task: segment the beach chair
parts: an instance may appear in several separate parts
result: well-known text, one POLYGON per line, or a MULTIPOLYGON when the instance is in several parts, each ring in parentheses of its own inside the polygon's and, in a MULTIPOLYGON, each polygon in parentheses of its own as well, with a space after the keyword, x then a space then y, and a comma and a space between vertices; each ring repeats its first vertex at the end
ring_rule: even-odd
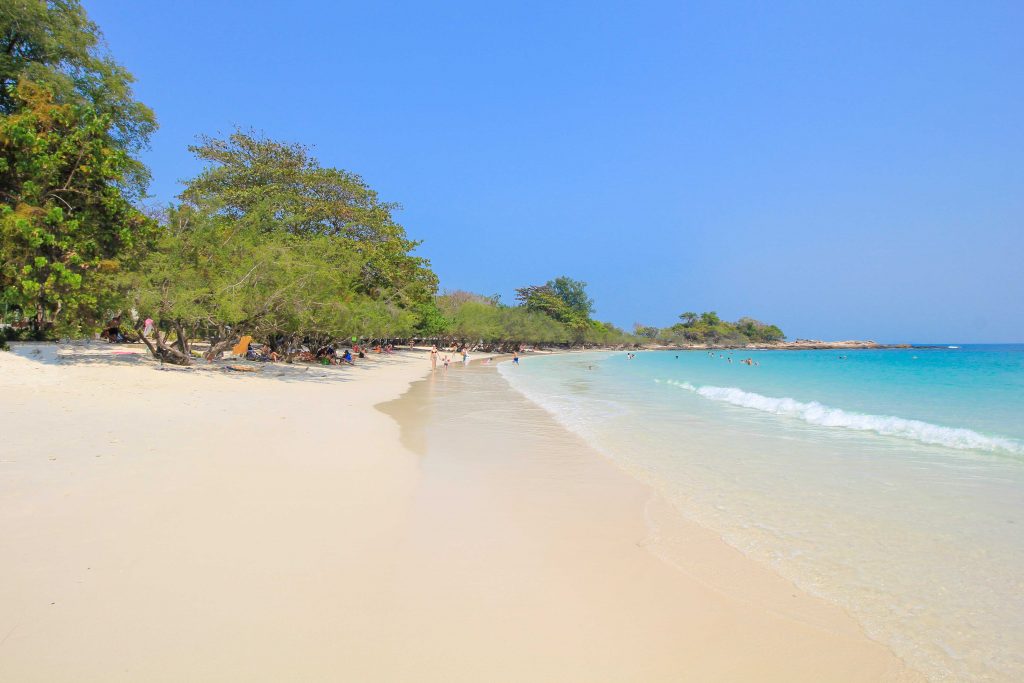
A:
POLYGON ((245 357, 253 337, 249 335, 241 336, 240 342, 233 347, 232 348, 232 354, 245 357))

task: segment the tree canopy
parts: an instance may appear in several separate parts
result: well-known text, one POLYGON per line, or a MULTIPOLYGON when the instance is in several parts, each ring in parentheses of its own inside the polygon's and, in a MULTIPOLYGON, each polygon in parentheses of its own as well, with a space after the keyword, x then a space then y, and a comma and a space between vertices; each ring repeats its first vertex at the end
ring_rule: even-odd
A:
POLYGON ((682 344, 743 345, 751 343, 770 343, 784 340, 785 336, 781 329, 774 325, 769 325, 748 317, 744 317, 735 322, 724 322, 715 311, 699 313, 688 311, 679 315, 680 322, 670 327, 661 329, 636 324, 636 333, 641 336, 671 344, 682 344))
POLYGON ((101 34, 76 1, 22 0, 0 4, 0 256, 0 300, 30 313, 38 332, 59 324, 68 329, 93 328, 105 301, 112 297, 109 275, 127 266, 138 244, 146 240, 153 225, 135 206, 147 187, 148 173, 136 156, 156 126, 152 112, 132 97, 132 77, 101 49, 101 34))
MULTIPOLYGON (((417 243, 406 238, 404 229, 393 220, 390 205, 380 203, 373 192, 353 173, 320 166, 304 147, 237 132, 227 139, 206 138, 192 150, 210 165, 185 187, 182 205, 170 209, 160 238, 132 281, 136 309, 152 314, 162 330, 173 330, 177 339, 208 336, 214 349, 247 334, 293 345, 300 338, 325 342, 352 335, 364 337, 408 337, 414 332, 420 311, 431 304, 437 281, 427 261, 410 253, 417 243)), ((159 332, 156 339, 162 357, 188 363, 189 348, 162 346, 159 332)))
POLYGON ((17 93, 18 85, 24 82, 35 83, 51 93, 54 103, 86 106, 108 122, 105 131, 109 145, 126 153, 133 163, 124 185, 135 194, 145 190, 148 172, 134 156, 148 145, 148 139, 157 126, 153 112, 135 99, 132 89, 133 76, 104 50, 101 30, 88 17, 79 0, 9 0, 0 4, 0 115, 11 115, 27 107, 26 99, 17 93))

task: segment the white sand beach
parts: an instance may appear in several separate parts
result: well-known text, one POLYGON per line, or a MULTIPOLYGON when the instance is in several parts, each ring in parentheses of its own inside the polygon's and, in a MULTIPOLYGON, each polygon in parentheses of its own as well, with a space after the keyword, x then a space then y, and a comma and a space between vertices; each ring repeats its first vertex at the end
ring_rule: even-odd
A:
POLYGON ((0 681, 37 681, 898 681, 921 680, 886 648, 870 640, 844 611, 811 597, 694 524, 687 524, 653 493, 554 423, 543 411, 512 390, 490 366, 455 367, 431 377, 425 353, 372 357, 353 368, 265 366, 260 373, 163 368, 123 347, 24 345, 0 357, 0 681))

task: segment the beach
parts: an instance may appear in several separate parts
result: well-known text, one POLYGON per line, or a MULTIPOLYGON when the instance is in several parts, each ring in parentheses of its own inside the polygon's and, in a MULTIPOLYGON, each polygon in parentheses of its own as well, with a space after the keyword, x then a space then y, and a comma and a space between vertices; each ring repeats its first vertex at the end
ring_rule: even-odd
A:
POLYGON ((0 557, 0 679, 22 681, 335 681, 676 681, 681 680, 910 681, 923 680, 840 608, 802 591, 767 567, 744 556, 706 528, 686 521, 651 487, 631 476, 508 385, 491 363, 431 372, 425 352, 368 358, 353 368, 287 368, 269 364, 259 373, 165 368, 132 353, 113 355, 109 346, 25 345, 0 355, 0 557))

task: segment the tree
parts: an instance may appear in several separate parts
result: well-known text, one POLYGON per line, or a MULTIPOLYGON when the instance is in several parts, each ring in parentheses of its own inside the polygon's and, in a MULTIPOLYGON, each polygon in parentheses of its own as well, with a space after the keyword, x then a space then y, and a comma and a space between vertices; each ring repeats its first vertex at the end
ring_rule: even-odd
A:
POLYGON ((269 230, 285 232, 301 236, 327 236, 348 240, 357 245, 365 260, 359 283, 360 290, 372 296, 385 298, 401 306, 411 306, 428 302, 436 292, 437 280, 426 259, 411 255, 420 242, 408 239, 404 228, 394 220, 393 212, 399 208, 396 204, 381 202, 360 176, 345 170, 322 167, 305 146, 272 140, 241 131, 236 131, 225 139, 204 137, 189 150, 209 165, 198 177, 190 181, 182 195, 184 203, 197 207, 201 206, 232 219, 248 218, 259 221, 269 230))
POLYGON ((683 312, 679 317, 683 322, 684 325, 690 326, 694 324, 698 318, 698 314, 694 312, 683 312))
POLYGON ((543 313, 559 321, 563 321, 569 317, 571 310, 562 298, 558 295, 550 284, 528 286, 516 289, 516 299, 528 310, 543 313))
POLYGON ((102 49, 102 35, 98 27, 90 20, 78 0, 9 0, 0 4, 0 116, 9 116, 22 110, 26 105, 25 99, 18 94, 18 84, 32 81, 50 92, 55 103, 85 106, 107 120, 108 145, 127 154, 131 161, 123 187, 135 198, 146 188, 148 173, 142 163, 133 157, 146 147, 156 124, 152 111, 134 98, 132 87, 134 77, 102 49))
POLYGON ((196 153, 216 162, 187 184, 182 205, 172 208, 156 249, 148 256, 133 283, 137 310, 149 312, 158 323, 152 350, 155 355, 172 362, 188 364, 192 355, 188 340, 199 337, 209 338, 211 358, 245 334, 267 340, 287 352, 299 346, 300 341, 316 347, 350 336, 374 338, 411 336, 419 327, 448 325, 431 301, 437 281, 427 262, 408 253, 417 244, 407 239, 402 228, 374 208, 375 193, 345 171, 321 168, 300 146, 255 139, 239 133, 226 141, 208 140, 196 153), (174 332, 176 347, 166 343, 168 333, 174 332))
POLYGON ((660 332, 659 328, 651 326, 646 326, 639 323, 634 323, 634 331, 635 335, 648 339, 656 339, 660 332))
POLYGON ((709 326, 713 326, 717 325, 722 322, 721 319, 716 312, 713 311, 701 313, 699 319, 702 324, 709 326))
POLYGON ((105 274, 120 270, 136 246, 148 238, 153 223, 132 205, 123 187, 137 165, 124 148, 116 146, 110 135, 111 115, 98 113, 90 104, 57 104, 49 87, 28 81, 20 83, 13 94, 16 112, 0 117, 0 287, 5 301, 33 311, 36 330, 51 326, 60 315, 65 321, 95 326, 104 292, 99 288, 105 274))
POLYGON ((130 75, 100 49, 100 33, 76 0, 23 0, 0 3, 0 295, 6 302, 32 311, 37 331, 50 328, 55 321, 94 327, 104 305, 115 305, 109 288, 98 286, 125 266, 135 248, 147 239, 152 223, 132 205, 144 193, 149 174, 135 155, 145 146, 156 124, 151 110, 133 99, 130 75))
POLYGON ((593 302, 586 293, 587 283, 562 276, 550 281, 546 285, 565 305, 577 318, 589 319, 593 311, 593 302))
POLYGON ((779 341, 786 338, 781 329, 774 325, 768 325, 749 317, 742 317, 735 324, 736 329, 740 332, 752 342, 768 342, 779 341))
POLYGON ((762 343, 780 341, 786 337, 777 326, 764 324, 747 316, 733 323, 724 321, 714 312, 699 313, 687 312, 680 315, 681 322, 661 332, 665 337, 679 343, 693 343, 738 345, 750 343, 762 343))

